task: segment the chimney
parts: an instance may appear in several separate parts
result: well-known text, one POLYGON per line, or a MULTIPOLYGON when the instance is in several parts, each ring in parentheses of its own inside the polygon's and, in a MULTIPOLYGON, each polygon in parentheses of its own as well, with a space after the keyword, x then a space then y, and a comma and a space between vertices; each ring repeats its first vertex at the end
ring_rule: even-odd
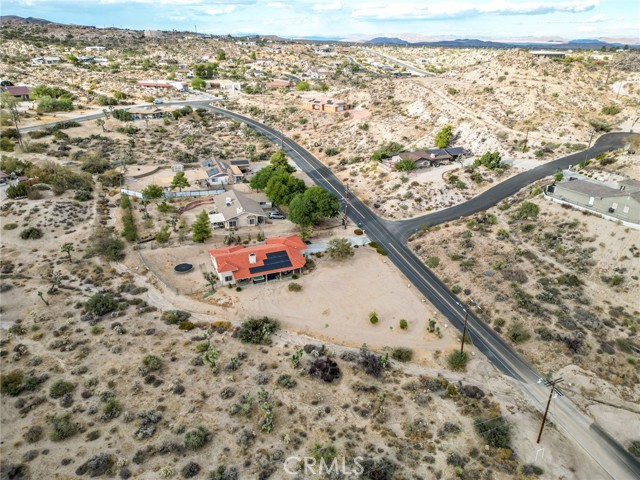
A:
POLYGON ((256 262, 256 254, 254 253, 250 253, 249 256, 249 263, 251 264, 255 264, 256 262))

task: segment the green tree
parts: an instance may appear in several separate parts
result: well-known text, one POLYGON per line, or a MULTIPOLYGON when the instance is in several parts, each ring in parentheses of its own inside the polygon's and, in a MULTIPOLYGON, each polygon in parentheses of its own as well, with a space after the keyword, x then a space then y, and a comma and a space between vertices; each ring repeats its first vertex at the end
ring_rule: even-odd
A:
POLYGON ((292 174, 295 170, 289 163, 283 150, 279 150, 270 156, 270 166, 275 170, 282 170, 292 174))
POLYGON ((191 82, 191 86, 196 89, 201 90, 205 90, 206 88, 206 82, 203 78, 195 77, 191 82))
POLYGON ((71 252, 75 251, 74 245, 73 243, 67 242, 68 243, 64 243, 59 250, 63 253, 67 253, 69 262, 70 264, 72 261, 71 252))
POLYGON ((196 218, 193 224, 191 225, 192 237, 195 242, 203 243, 206 239, 210 238, 212 234, 211 225, 207 212, 203 210, 196 218))
POLYGON ((297 83, 295 88, 296 88, 297 91, 309 91, 311 87, 308 81, 301 81, 297 83))
POLYGON ((251 179, 249 183, 251 188, 255 190, 264 190, 266 187, 269 180, 275 171, 271 166, 267 166, 267 167, 260 169, 251 179))
POLYGON ((289 204, 289 220, 303 227, 308 227, 319 223, 326 218, 331 218, 337 216, 340 210, 340 204, 336 196, 318 186, 312 186, 304 191, 304 192, 293 197, 289 204))
POLYGON ((184 188, 191 186, 183 171, 178 171, 175 176, 174 176, 170 185, 171 190, 172 189, 178 188, 181 192, 183 187, 184 188))
POLYGON ((416 167, 416 162, 410 159, 404 159, 399 161, 395 164, 395 169, 398 171, 410 171, 415 169, 416 167))
POLYGON ((265 190, 267 196, 273 204, 280 205, 288 205, 290 201, 294 198, 296 194, 303 193, 306 187, 303 180, 294 177, 288 172, 281 170, 276 170, 267 183, 265 190))
POLYGON ((18 125, 19 121, 19 113, 17 108, 18 100, 7 92, 3 92, 5 93, 0 94, 0 107, 3 111, 8 113, 8 117, 10 118, 14 125, 17 138, 19 144, 22 145, 22 139, 18 125))
POLYGON ((503 167, 501 156, 498 151, 492 152, 488 151, 483 154, 480 158, 474 161, 474 167, 482 165, 486 167, 487 169, 492 170, 498 169, 503 167))
POLYGON ((328 243, 327 252, 330 258, 337 260, 344 260, 353 256, 354 254, 353 246, 351 244, 348 239, 342 238, 332 238, 328 243))
POLYGON ((451 140, 453 136, 452 127, 451 125, 447 125, 441 129, 437 134, 435 138, 435 143, 436 147, 440 148, 444 148, 448 147, 451 140))
POLYGON ((142 202, 144 209, 146 219, 149 217, 147 209, 147 205, 150 201, 155 200, 162 198, 164 191, 162 187, 158 185, 154 184, 150 184, 142 190, 142 202))
POLYGON ((224 50, 220 49, 216 52, 216 59, 217 61, 221 61, 226 60, 226 54, 224 50))

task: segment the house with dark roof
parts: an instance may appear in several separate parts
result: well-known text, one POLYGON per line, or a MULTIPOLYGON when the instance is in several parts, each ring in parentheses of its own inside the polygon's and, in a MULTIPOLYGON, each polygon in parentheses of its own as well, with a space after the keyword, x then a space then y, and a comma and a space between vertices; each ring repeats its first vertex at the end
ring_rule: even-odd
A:
POLYGON ((21 86, 8 85, 4 86, 0 86, 0 92, 4 93, 4 92, 8 93, 14 97, 18 98, 22 100, 28 100, 31 92, 30 88, 26 86, 21 86))
POLYGON ((234 246, 211 250, 209 252, 214 269, 222 285, 236 284, 240 286, 277 280, 301 273, 306 263, 306 259, 303 252, 307 247, 300 237, 294 236, 267 239, 263 245, 257 245, 249 247, 239 246, 234 246))
POLYGON ((223 228, 227 229, 245 227, 257 226, 265 223, 267 216, 264 211, 263 206, 256 200, 242 193, 232 190, 230 190, 214 197, 214 210, 209 215, 210 222, 214 228, 223 228))
POLYGON ((399 161, 404 160, 413 160, 416 164, 416 168, 422 168, 434 166, 437 167, 443 164, 450 163, 456 160, 460 157, 466 154, 464 148, 460 147, 446 147, 448 148, 436 149, 420 150, 403 152, 391 158, 390 163, 392 166, 399 161))
POLYGON ((614 186, 592 180, 582 179, 576 176, 570 176, 567 180, 560 183, 555 183, 546 187, 544 191, 545 197, 557 203, 566 204, 580 210, 600 214, 603 218, 621 222, 625 225, 634 228, 640 229, 640 181, 631 179, 619 182, 614 186))

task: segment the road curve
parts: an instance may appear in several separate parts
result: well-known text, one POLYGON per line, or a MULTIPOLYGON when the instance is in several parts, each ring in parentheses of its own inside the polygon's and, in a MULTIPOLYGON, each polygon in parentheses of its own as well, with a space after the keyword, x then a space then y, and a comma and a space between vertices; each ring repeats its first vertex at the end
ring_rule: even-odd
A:
MULTIPOLYGON (((404 240, 388 229, 389 222, 382 220, 356 197, 349 196, 349 218, 355 222, 362 222, 367 235, 385 249, 389 258, 418 290, 458 329, 462 329, 464 318, 464 309, 458 299, 424 264, 408 247, 404 240)), ((591 478, 605 478, 623 480, 640 478, 640 465, 625 449, 587 417, 565 396, 555 400, 549 415, 558 429, 583 449, 600 467, 600 471, 591 478)), ((468 328, 474 347, 483 353, 501 372, 514 378, 523 391, 540 411, 544 409, 548 390, 537 383, 542 376, 514 351, 490 326, 470 312, 468 328)), ((304 148, 287 137, 281 137, 280 132, 248 117, 217 107, 209 106, 215 112, 244 123, 260 132, 276 144, 284 139, 284 150, 315 183, 340 197, 345 194, 345 187, 330 170, 304 148)), ((555 172, 556 166, 550 168, 550 173, 555 172)), ((543 435, 541 447, 545 447, 543 435)))
POLYGON ((592 147, 586 150, 565 156, 532 169, 518 174, 501 182, 493 187, 465 202, 446 209, 405 220, 387 220, 387 226, 394 234, 406 239, 423 226, 431 226, 471 215, 494 206, 502 200, 516 193, 527 186, 556 172, 606 152, 622 148, 628 143, 629 137, 640 134, 634 133, 615 132, 604 135, 597 140, 592 147))
MULTIPOLYGON (((349 195, 349 218, 356 223, 362 222, 369 238, 377 242, 387 253, 389 258, 418 290, 458 329, 462 330, 465 311, 460 301, 424 264, 406 245, 406 236, 428 221, 431 225, 483 210, 512 194, 534 181, 555 172, 558 168, 581 161, 588 155, 596 155, 619 147, 622 137, 629 134, 612 133, 601 137, 591 149, 568 156, 511 178, 506 186, 498 185, 470 201, 443 211, 404 221, 389 221, 381 219, 356 197, 349 195), (537 172, 529 177, 529 172, 537 172)), ((587 417, 565 396, 555 400, 550 410, 549 416, 559 430, 583 449, 600 468, 589 480, 604 478, 618 480, 640 479, 640 463, 609 435, 587 417)), ((544 409, 548 391, 537 383, 541 375, 525 361, 485 322, 469 312, 468 331, 473 341, 473 346, 485 355, 501 372, 514 378, 523 392, 540 411, 544 409)), ((271 127, 239 114, 210 105, 208 101, 192 101, 168 103, 207 108, 230 118, 244 123, 260 132, 276 144, 282 139, 284 150, 315 183, 340 197, 345 194, 344 186, 331 171, 309 152, 298 144, 271 127)), ((44 128, 69 120, 84 121, 101 117, 97 114, 83 116, 19 130, 23 132, 44 128)), ((541 447, 545 446, 543 436, 541 447)))

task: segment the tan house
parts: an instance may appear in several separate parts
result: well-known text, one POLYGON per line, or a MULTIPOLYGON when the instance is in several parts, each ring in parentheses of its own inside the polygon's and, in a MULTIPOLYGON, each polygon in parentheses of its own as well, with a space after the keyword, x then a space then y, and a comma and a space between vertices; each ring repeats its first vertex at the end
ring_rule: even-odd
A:
POLYGON ((567 181, 550 185, 545 188, 545 197, 555 202, 570 205, 579 210, 600 214, 603 218, 621 222, 625 225, 633 228, 640 229, 640 181, 631 179, 620 182, 613 186, 592 180, 580 179, 576 177, 569 177, 567 181))
POLYGON ((214 196, 214 211, 208 215, 213 227, 226 229, 257 226, 265 223, 267 216, 259 202, 242 193, 233 190, 214 196))
POLYGON ((311 99, 307 101, 302 105, 305 110, 315 111, 338 112, 342 112, 348 110, 349 106, 345 102, 341 101, 337 101, 330 99, 322 101, 322 100, 311 99))

